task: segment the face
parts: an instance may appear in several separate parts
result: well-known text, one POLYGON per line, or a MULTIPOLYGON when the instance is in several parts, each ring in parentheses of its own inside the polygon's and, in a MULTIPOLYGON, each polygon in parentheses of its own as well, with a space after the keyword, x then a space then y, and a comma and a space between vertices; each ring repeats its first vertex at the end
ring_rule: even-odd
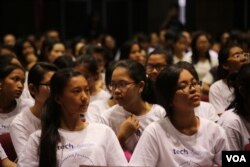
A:
POLYGON ((100 72, 104 72, 106 62, 104 58, 104 55, 101 53, 93 53, 93 55, 96 61, 97 61, 98 67, 98 71, 100 72))
POLYGON ((149 77, 154 80, 156 80, 157 77, 160 71, 165 68, 167 64, 165 56, 160 54, 155 54, 151 55, 148 59, 148 61, 146 67, 146 72, 149 77))
POLYGON ((79 116, 79 114, 84 113, 86 112, 89 102, 90 97, 88 84, 86 80, 83 76, 75 76, 77 77, 73 77, 68 81, 66 86, 63 91, 62 95, 59 97, 58 98, 58 102, 61 106, 62 107, 63 115, 74 115, 79 116))
POLYGON ((115 40, 114 41, 113 37, 109 36, 106 36, 105 40, 105 44, 107 48, 112 49, 114 49, 116 45, 115 40))
POLYGON ((140 61, 141 59, 141 55, 142 57, 141 52, 141 50, 139 45, 137 44, 133 44, 131 48, 129 58, 132 60, 136 61, 140 61))
POLYGON ((49 84, 50 81, 52 76, 53 76, 54 72, 52 71, 48 71, 50 72, 45 73, 44 78, 43 78, 35 92, 34 91, 35 100, 41 103, 42 105, 45 102, 48 97, 50 93, 50 89, 49 84))
POLYGON ((176 53, 182 53, 186 50, 187 44, 186 46, 187 43, 185 38, 184 37, 180 38, 174 45, 174 48, 176 53))
POLYGON ((30 43, 31 42, 26 41, 25 43, 24 41, 23 48, 23 52, 22 50, 23 54, 24 55, 34 54, 35 52, 34 48, 33 47, 30 43))
POLYGON ((153 33, 150 35, 151 39, 150 37, 151 41, 150 42, 151 46, 156 47, 159 43, 159 38, 157 34, 155 33, 153 33))
POLYGON ((206 53, 204 52, 208 51, 209 47, 209 42, 206 36, 204 35, 200 35, 202 36, 199 36, 196 42, 196 46, 197 50, 201 53, 206 53))
POLYGON ((142 91, 144 85, 142 85, 135 83, 133 79, 129 76, 129 72, 126 68, 122 67, 118 67, 113 71, 112 75, 110 87, 109 87, 114 98, 118 103, 119 105, 124 107, 125 108, 135 104, 134 103, 138 98, 142 98, 140 96, 140 91, 142 91))
POLYGON ((10 99, 14 99, 19 98, 22 93, 24 85, 25 77, 25 72, 20 69, 15 69, 5 78, 1 81, 1 92, 3 96, 10 99))
POLYGON ((236 47, 232 47, 229 52, 229 56, 227 60, 227 61, 223 67, 227 70, 229 71, 229 73, 237 72, 243 64, 249 63, 248 62, 249 58, 249 54, 248 56, 240 47, 234 46, 236 47))
POLYGON ((62 56, 65 52, 65 47, 64 45, 60 43, 56 43, 53 47, 51 51, 49 52, 48 57, 49 62, 53 63, 58 57, 62 56))
POLYGON ((15 36, 11 35, 13 34, 9 34, 5 36, 3 40, 4 40, 4 44, 14 46, 16 42, 16 40, 15 36))
POLYGON ((96 80, 98 79, 98 77, 92 74, 91 73, 88 69, 84 64, 80 64, 76 66, 75 69, 83 74, 86 79, 88 83, 88 85, 90 89, 90 90, 94 89, 96 80))
POLYGON ((75 49, 75 56, 79 56, 80 52, 81 49, 85 47, 85 43, 84 42, 80 42, 76 44, 75 49))
POLYGON ((189 46, 190 45, 192 40, 191 37, 190 33, 186 31, 183 31, 182 34, 185 38, 186 39, 185 42, 186 40, 186 45, 189 46))
POLYGON ((193 110, 194 108, 199 106, 200 104, 200 93, 201 87, 198 81, 194 78, 190 72, 186 70, 182 70, 182 71, 180 74, 178 81, 178 87, 175 95, 173 101, 174 110, 177 111, 181 111, 189 109, 193 110))

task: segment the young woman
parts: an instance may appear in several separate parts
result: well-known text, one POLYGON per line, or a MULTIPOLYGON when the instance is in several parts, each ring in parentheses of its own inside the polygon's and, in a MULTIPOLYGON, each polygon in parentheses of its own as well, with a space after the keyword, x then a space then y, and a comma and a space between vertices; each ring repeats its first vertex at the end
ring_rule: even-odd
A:
POLYGON ((250 79, 250 64, 247 64, 242 66, 238 73, 233 85, 235 91, 234 92, 235 97, 230 106, 230 109, 224 112, 224 113, 221 117, 218 123, 225 129, 228 138, 229 144, 229 150, 236 151, 250 151, 250 112, 250 85, 249 87, 250 79))
POLYGON ((171 166, 211 166, 215 164, 221 165, 221 151, 225 149, 226 143, 226 138, 224 130, 218 125, 213 122, 202 118, 195 115, 194 108, 200 105, 200 95, 197 90, 200 86, 199 81, 188 71, 175 65, 168 67, 161 72, 158 77, 156 82, 156 86, 160 96, 160 102, 167 112, 168 117, 157 122, 151 123, 144 131, 131 158, 130 163, 133 166, 144 166, 165 167, 166 165, 171 166))
POLYGON ((97 166, 125 166, 127 162, 117 139, 113 131, 107 126, 99 124, 89 124, 82 121, 80 115, 86 111, 88 106, 90 97, 88 83, 87 81, 80 72, 69 69, 64 69, 56 72, 53 76, 50 83, 51 94, 45 103, 42 119, 42 126, 41 130, 34 132, 30 137, 23 153, 18 162, 18 166, 41 167, 55 166, 68 167, 79 167, 80 165, 97 166))
POLYGON ((138 42, 134 41, 129 41, 125 42, 120 51, 120 60, 130 59, 131 60, 136 61, 142 64, 145 64, 145 58, 142 53, 142 49, 138 42))
POLYGON ((162 49, 155 49, 155 50, 151 52, 148 56, 146 60, 146 65, 145 63, 146 68, 146 72, 149 78, 155 81, 160 71, 166 67, 167 65, 171 65, 172 63, 172 58, 168 55, 166 51, 162 49))
POLYGON ((167 66, 172 64, 172 57, 170 57, 166 51, 162 49, 157 48, 149 54, 146 60, 146 65, 145 63, 146 68, 146 72, 148 79, 148 87, 152 89, 148 95, 149 97, 147 100, 148 102, 153 103, 157 103, 157 97, 155 87, 155 81, 157 77, 161 70, 162 70, 167 66))
POLYGON ((66 50, 66 47, 64 43, 60 41, 54 41, 46 40, 48 41, 44 41, 44 42, 41 55, 42 56, 41 59, 43 61, 47 61, 51 63, 55 63, 53 62, 59 57, 65 54, 66 50))
POLYGON ((12 141, 18 157, 20 157, 22 150, 26 144, 31 133, 41 128, 41 115, 42 111, 41 111, 45 101, 49 95, 50 92, 49 83, 52 76, 57 70, 57 67, 52 64, 44 62, 39 62, 33 66, 29 72, 28 79, 28 85, 30 93, 35 100, 35 104, 29 108, 26 108, 19 113, 12 122, 10 126, 10 133, 12 141))
POLYGON ((37 54, 37 50, 35 44, 31 41, 27 39, 22 39, 18 41, 16 45, 16 50, 18 59, 20 60, 23 66, 26 70, 30 70, 31 67, 36 63, 38 59, 37 54))
POLYGON ((109 93, 102 88, 104 86, 100 86, 101 78, 100 72, 98 71, 98 67, 97 62, 92 55, 86 54, 84 55, 78 56, 75 62, 75 66, 74 68, 82 73, 86 78, 87 79, 90 90, 90 102, 92 102, 96 100, 105 100, 109 99, 110 95, 109 93))
POLYGON ((17 65, 13 64, 7 64, 5 65, 0 67, 0 134, 5 133, 9 133, 9 128, 10 124, 14 118, 20 111, 24 106, 24 105, 21 100, 18 100, 18 99, 22 93, 24 87, 25 73, 23 68, 17 65))
POLYGON ((219 80, 212 84, 209 90, 209 99, 210 103, 214 106, 218 114, 221 115, 226 109, 234 99, 233 88, 230 84, 229 80, 228 79, 229 75, 238 71, 242 65, 248 63, 249 61, 249 54, 244 52, 242 48, 237 44, 232 43, 234 44, 229 44, 222 48, 220 52, 219 53, 219 66, 218 68, 219 80))
MULTIPOLYGON (((24 85, 25 75, 24 69, 18 65, 14 64, 10 64, 8 63, 6 64, 1 64, 0 69, 0 135, 4 133, 9 133, 9 128, 12 121, 15 117, 25 105, 22 101, 18 99, 22 93, 24 85)), ((16 166, 15 165, 15 164, 8 159, 6 155, 3 150, 2 154, 5 155, 1 157, 3 166, 10 163, 10 165, 16 166)))
MULTIPOLYGON (((196 115, 198 115, 200 117, 210 120, 214 122, 217 122, 219 119, 219 117, 212 104, 209 103, 204 101, 200 101, 200 105, 195 108, 194 110, 196 115)), ((190 72, 197 81, 199 80, 198 77, 198 75, 195 69, 192 64, 191 64, 187 62, 183 61, 184 62, 178 62, 177 65, 180 68, 182 68, 190 72)), ((200 87, 198 88, 197 89, 197 93, 201 94, 201 87, 200 87)), ((200 84, 202 84, 201 81, 200 84)))
POLYGON ((124 150, 128 150, 132 153, 143 131, 147 125, 154 121, 164 118, 165 114, 164 109, 160 106, 155 104, 151 104, 145 100, 147 93, 147 80, 144 66, 136 61, 124 60, 117 63, 114 67, 112 73, 111 82, 108 88, 111 90, 113 98, 115 99, 118 104, 103 112, 101 118, 101 122, 105 124, 110 126, 115 132, 124 150))
POLYGON ((218 54, 210 50, 210 43, 208 34, 204 32, 197 32, 194 36, 191 44, 192 52, 192 58, 191 56, 192 62, 198 74, 199 78, 199 80, 203 81, 203 79, 213 66, 214 67, 218 65, 218 54))
MULTIPOLYGON (((118 103, 116 101, 112 96, 109 99, 105 100, 96 100, 90 103, 86 114, 86 120, 90 122, 99 122, 100 117, 103 112, 104 111, 108 109, 118 103)), ((107 89, 111 94, 111 89, 110 91, 109 86, 111 82, 111 76, 114 66, 116 62, 117 61, 112 61, 114 62, 111 62, 105 72, 105 84, 107 89)))

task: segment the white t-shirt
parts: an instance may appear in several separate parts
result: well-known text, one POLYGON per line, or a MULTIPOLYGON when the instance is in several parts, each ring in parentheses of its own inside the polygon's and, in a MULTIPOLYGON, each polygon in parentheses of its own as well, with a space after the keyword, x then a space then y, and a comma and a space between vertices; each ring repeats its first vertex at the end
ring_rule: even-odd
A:
POLYGON ((219 120, 219 117, 216 112, 212 104, 209 104, 211 103, 201 101, 199 106, 194 109, 196 115, 198 116, 209 120, 215 122, 219 120))
POLYGON ((243 118, 234 112, 234 109, 230 109, 223 113, 223 114, 218 122, 218 124, 222 126, 225 130, 228 140, 229 146, 229 150, 236 151, 244 151, 246 146, 246 145, 250 145, 250 123, 248 122, 243 118))
POLYGON ((18 99, 16 100, 17 104, 16 102, 16 108, 12 111, 8 113, 0 113, 0 134, 6 133, 10 133, 9 132, 10 125, 13 120, 18 113, 30 105, 23 102, 25 101, 18 99))
POLYGON ((0 145, 0 159, 2 160, 6 158, 7 158, 7 156, 4 150, 1 145, 1 142, 0 145))
POLYGON ((201 118, 200 119, 200 125, 197 133, 191 136, 188 136, 184 134, 179 132, 172 124, 168 118, 153 123, 146 128, 132 156, 130 161, 130 165, 135 166, 162 167, 166 167, 166 165, 170 167, 199 167, 212 166, 213 164, 217 164, 221 165, 221 151, 226 148, 226 136, 224 130, 218 125, 211 121, 201 118))
POLYGON ((85 112, 85 117, 88 122, 100 122, 99 120, 103 111, 108 110, 106 109, 110 108, 109 104, 108 104, 107 100, 98 100, 91 102, 88 107, 86 114, 85 112))
MULTIPOLYGON (((166 113, 164 109, 164 108, 159 105, 155 104, 153 104, 150 110, 147 114, 140 116, 136 116, 136 118, 139 122, 140 126, 139 131, 136 133, 135 133, 128 138, 125 143, 125 148, 132 152, 133 152, 134 149, 141 135, 146 127, 151 123, 155 121, 157 121, 165 117, 166 113)), ((116 134, 118 133, 121 123, 127 119, 130 115, 133 115, 131 113, 125 110, 124 109, 124 108, 117 104, 105 111, 103 113, 100 118, 100 122, 109 126, 113 129, 116 134)))
POLYGON ((233 101, 234 97, 234 90, 233 88, 229 88, 227 84, 222 80, 219 80, 212 84, 209 90, 209 102, 213 105, 215 109, 218 114, 222 114, 225 110, 230 104, 233 101))
POLYGON ((180 59, 175 55, 173 55, 173 64, 176 64, 181 61, 185 61, 191 63, 192 62, 191 57, 191 55, 183 53, 183 57, 184 58, 180 59))
POLYGON ((110 98, 111 96, 108 92, 102 89, 100 92, 97 92, 99 93, 94 96, 90 96, 90 102, 92 102, 96 100, 106 100, 110 98))
POLYGON ((210 62, 207 58, 205 61, 199 61, 195 64, 194 65, 195 68, 198 74, 199 80, 203 81, 203 80, 206 75, 210 70, 213 67, 218 66, 218 54, 215 52, 211 50, 209 50, 210 58, 211 61, 210 62))
MULTIPOLYGON (((100 124, 96 124, 92 123, 94 124, 89 124, 86 128, 80 131, 67 131, 59 128, 59 133, 61 137, 61 141, 57 146, 57 158, 58 166, 63 167, 79 167, 80 165, 113 166, 127 166, 127 161, 122 150, 117 138, 112 130, 108 127, 104 125, 100 124)), ((23 153, 20 158, 18 162, 18 167, 38 167, 39 160, 38 151, 40 136, 41 132, 42 131, 38 130, 31 135, 25 148, 23 153)))
POLYGON ((23 147, 25 146, 27 142, 30 135, 31 134, 37 130, 41 128, 41 122, 30 110, 30 108, 25 108, 27 109, 23 111, 15 117, 10 126, 10 133, 13 144, 18 157, 20 157, 20 155, 22 152, 23 147))

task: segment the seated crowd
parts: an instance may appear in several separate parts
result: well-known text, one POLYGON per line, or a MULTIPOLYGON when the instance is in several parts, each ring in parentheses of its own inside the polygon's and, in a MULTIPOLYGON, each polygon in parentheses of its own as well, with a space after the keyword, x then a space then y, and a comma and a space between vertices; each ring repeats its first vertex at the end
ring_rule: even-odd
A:
POLYGON ((212 42, 211 35, 205 32, 196 32, 190 33, 186 31, 174 32, 167 30, 160 30, 164 37, 160 38, 157 33, 153 33, 148 36, 144 35, 144 39, 142 44, 142 34, 131 39, 118 48, 114 36, 107 34, 100 35, 95 39, 86 40, 80 36, 66 43, 62 41, 57 30, 49 30, 39 39, 29 37, 17 39, 13 34, 5 34, 0 45, 0 166, 7 167, 53 167, 60 166, 64 167, 95 166, 141 166, 158 167, 197 166, 222 166, 222 151, 249 151, 250 137, 250 54, 247 40, 243 40, 241 35, 232 39, 229 32, 226 39, 223 34, 220 41, 212 42), (2 139, 5 134, 8 144, 2 139))

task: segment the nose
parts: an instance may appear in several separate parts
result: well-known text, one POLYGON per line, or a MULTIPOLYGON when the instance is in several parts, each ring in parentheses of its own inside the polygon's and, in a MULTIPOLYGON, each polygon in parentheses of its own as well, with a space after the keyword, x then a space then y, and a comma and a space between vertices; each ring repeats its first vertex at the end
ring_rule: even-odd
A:
POLYGON ((20 80, 17 84, 17 86, 19 89, 23 89, 24 85, 20 80))
POLYGON ((86 101, 88 98, 88 94, 84 91, 82 91, 81 98, 82 101, 86 101))

